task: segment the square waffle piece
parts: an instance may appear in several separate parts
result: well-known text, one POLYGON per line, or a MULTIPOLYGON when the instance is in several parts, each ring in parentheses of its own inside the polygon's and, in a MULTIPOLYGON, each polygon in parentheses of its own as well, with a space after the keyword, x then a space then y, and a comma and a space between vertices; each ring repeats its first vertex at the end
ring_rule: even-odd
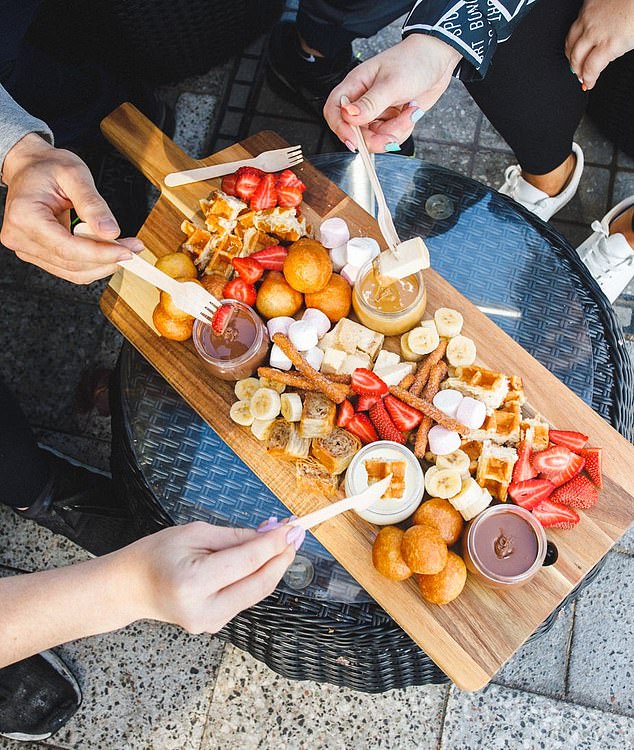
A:
POLYGON ((534 451, 542 451, 549 447, 549 427, 548 423, 537 417, 535 418, 526 418, 520 424, 520 439, 530 443, 534 451))
POLYGON ((488 411, 500 408, 507 397, 510 389, 510 379, 507 375, 474 365, 462 366, 454 368, 450 375, 442 384, 442 389, 454 389, 466 396, 470 396, 484 402, 488 411))
POLYGON ((391 473, 393 475, 389 486, 380 499, 402 498, 405 490, 405 482, 406 462, 398 460, 369 459, 364 461, 368 477, 368 485, 371 485, 383 479, 391 473))
POLYGON ((502 447, 486 439, 483 443, 476 474, 476 480, 481 487, 488 489, 492 496, 502 502, 506 501, 508 487, 511 481, 513 467, 518 457, 515 449, 511 447, 502 447))
POLYGON ((489 440, 499 445, 506 444, 517 445, 520 439, 521 408, 518 400, 512 400, 504 403, 500 408, 487 415, 481 428, 476 430, 472 430, 469 436, 471 440, 480 441, 489 440))

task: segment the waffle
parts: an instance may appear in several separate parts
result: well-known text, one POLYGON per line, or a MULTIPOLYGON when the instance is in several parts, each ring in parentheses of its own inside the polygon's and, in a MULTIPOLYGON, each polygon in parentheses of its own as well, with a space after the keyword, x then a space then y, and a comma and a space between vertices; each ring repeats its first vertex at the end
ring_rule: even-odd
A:
POLYGON ((482 442, 470 439, 462 441, 461 448, 470 458, 470 462, 469 471, 471 475, 475 475, 477 469, 479 457, 482 451, 482 442))
POLYGON ((476 474, 476 480, 480 486, 488 490, 494 498, 506 502, 508 487, 511 481, 513 467, 518 458, 515 448, 499 446, 486 439, 483 443, 476 474))
POLYGON ((507 401, 499 408, 487 415, 481 429, 472 430, 469 436, 472 440, 479 441, 489 440, 499 445, 506 444, 517 445, 520 439, 521 408, 518 399, 507 401))
POLYGON ((541 451, 546 449, 549 444, 549 427, 546 422, 538 418, 525 418, 520 424, 520 439, 530 442, 534 451, 541 451))
POLYGON ((406 462, 401 460, 367 459, 364 463, 367 473, 369 486, 375 483, 392 473, 392 478, 389 486, 383 495, 381 499, 397 498, 402 498, 405 490, 405 482, 406 462))
POLYGON ((471 396, 484 402, 489 412, 500 408, 509 394, 510 384, 510 378, 506 375, 474 365, 455 367, 449 376, 442 384, 442 389, 454 389, 466 395, 471 396))

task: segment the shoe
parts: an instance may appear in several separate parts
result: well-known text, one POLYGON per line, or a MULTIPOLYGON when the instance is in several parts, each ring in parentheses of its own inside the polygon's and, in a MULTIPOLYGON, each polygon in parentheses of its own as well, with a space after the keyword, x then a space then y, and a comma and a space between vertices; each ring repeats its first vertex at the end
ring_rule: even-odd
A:
POLYGON ((505 182, 498 190, 501 194, 508 195, 544 221, 548 221, 551 217, 565 206, 574 196, 577 190, 584 167, 584 153, 578 144, 573 143, 572 148, 576 158, 576 164, 573 173, 564 189, 557 195, 552 197, 530 184, 522 177, 520 165, 512 165, 507 168, 505 174, 505 182))
POLYGON ((601 221, 595 221, 590 225, 594 233, 577 248, 577 252, 585 265, 598 283, 608 300, 613 303, 634 277, 634 251, 622 233, 610 234, 610 224, 619 216, 634 205, 634 196, 630 196, 616 205, 605 215, 601 221))
MULTIPOLYGON (((301 47, 294 22, 283 21, 274 26, 269 37, 266 56, 268 81, 274 92, 292 104, 299 107, 318 120, 323 121, 323 108, 330 93, 360 61, 354 57, 351 45, 344 49, 335 58, 317 58, 304 52, 301 47)), ((396 154, 413 157, 415 150, 414 139, 410 135, 396 154)), ((342 151, 347 151, 346 147, 335 137, 342 151)))
POLYGON ((42 653, 0 669, 0 736, 9 739, 34 742, 48 739, 64 725, 74 715, 82 701, 82 693, 77 681, 64 662, 51 650, 42 653))
POLYGON ((118 501, 111 479, 79 465, 75 464, 48 451, 43 451, 49 463, 51 478, 38 499, 28 508, 23 510, 15 509, 17 514, 69 539, 93 555, 103 555, 125 546, 138 538, 129 510, 118 501))

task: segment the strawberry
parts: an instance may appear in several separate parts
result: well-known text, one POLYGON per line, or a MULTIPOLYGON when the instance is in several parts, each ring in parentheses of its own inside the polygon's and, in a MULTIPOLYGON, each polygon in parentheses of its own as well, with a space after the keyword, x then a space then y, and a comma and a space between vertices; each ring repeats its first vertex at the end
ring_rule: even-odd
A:
POLYGON ((356 368, 352 374, 351 387, 354 392, 360 395, 376 396, 380 397, 388 392, 388 386, 373 372, 365 368, 356 368))
POLYGON ((580 472, 584 465, 584 459, 563 446, 556 445, 537 453, 532 458, 532 464, 534 468, 542 477, 547 479, 557 486, 562 485, 580 472))
POLYGON ((586 509, 592 508, 596 503, 598 499, 598 490, 587 476, 580 474, 556 489, 552 495, 551 500, 570 507, 586 509))
POLYGON ((548 499, 541 502, 532 512, 543 527, 551 527, 563 529, 567 529, 571 528, 579 522, 580 518, 574 509, 548 499))
POLYGON ((391 394, 387 394, 384 399, 384 404, 395 426, 401 431, 409 431, 415 428, 422 420, 424 415, 416 409, 403 402, 391 394))
POLYGON ((357 404, 356 411, 361 412, 368 411, 377 401, 379 397, 367 395, 361 395, 358 399, 357 404))
POLYGON ((523 482, 527 480, 532 479, 537 476, 537 471, 532 467, 531 460, 532 448, 530 444, 525 441, 521 441, 518 446, 518 459, 513 467, 512 478, 513 483, 523 482))
POLYGON ((220 306, 215 312, 212 318, 211 325, 213 331, 218 335, 222 335, 226 328, 232 313, 232 307, 227 304, 220 306))
POLYGON ((403 444, 407 441, 392 420, 385 407, 382 400, 378 400, 369 410, 369 417, 380 437, 384 440, 388 440, 403 444))
POLYGON ((581 449, 583 449, 588 440, 588 436, 576 431, 549 430, 549 438, 550 442, 556 445, 564 446, 574 453, 579 453, 581 449))
POLYGON ((240 167, 236 174, 235 194, 244 201, 249 201, 257 189, 264 176, 264 172, 260 169, 253 167, 240 167))
POLYGON ((337 413, 336 424, 339 427, 346 427, 350 420, 354 415, 354 408, 349 400, 346 399, 339 405, 337 413))
POLYGON ((598 447, 590 447, 579 450, 579 455, 585 459, 585 470, 592 481, 599 489, 603 487, 602 474, 602 448, 598 447))
POLYGON ((282 246, 278 245, 271 245, 251 254, 249 258, 256 260, 264 269, 269 270, 282 271, 285 258, 288 254, 288 250, 282 246))
POLYGON ((256 299, 256 290, 254 286, 248 283, 243 279, 238 277, 230 281, 224 286, 222 294, 224 298, 233 299, 243 302, 250 306, 254 306, 256 299))
POLYGON ((306 185, 289 169, 286 169, 277 175, 276 182, 276 186, 288 188, 297 189, 303 193, 306 189, 306 185))
POLYGON ((277 202, 280 207, 295 207, 300 205, 303 199, 302 191, 296 188, 278 185, 276 189, 278 198, 277 202))
POLYGON ((508 492, 516 504, 530 511, 551 495, 556 488, 552 483, 545 479, 537 479, 531 478, 511 483, 508 488, 508 492))
POLYGON ((277 193, 275 187, 275 178, 273 174, 265 174, 250 197, 250 208, 253 210, 260 210, 274 208, 277 204, 277 193))
POLYGON ((359 438, 364 445, 378 440, 379 437, 368 416, 362 413, 355 413, 346 424, 345 429, 352 434, 359 438))
POLYGON ((238 257, 232 259, 231 263, 240 277, 249 284, 253 284, 262 277, 264 270, 262 266, 257 260, 250 257, 238 257))
POLYGON ((227 194, 232 196, 236 196, 235 187, 236 189, 237 174, 235 173, 223 176, 221 183, 221 190, 227 194))

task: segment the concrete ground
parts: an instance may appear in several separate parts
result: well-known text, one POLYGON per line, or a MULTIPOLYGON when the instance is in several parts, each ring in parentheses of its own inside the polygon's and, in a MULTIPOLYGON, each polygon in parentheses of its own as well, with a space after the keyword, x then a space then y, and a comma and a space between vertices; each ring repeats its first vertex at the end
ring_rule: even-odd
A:
MULTIPOLYGON (((293 682, 283 679, 245 653, 210 636, 192 636, 175 627, 143 621, 119 632, 68 644, 58 649, 79 677, 85 702, 74 718, 50 740, 30 747, 99 750, 183 750, 389 748, 440 748, 447 750, 530 748, 590 750, 634 746, 634 683, 631 676, 634 645, 631 588, 634 535, 631 530, 610 553, 598 579, 561 613, 550 633, 521 649, 482 692, 467 694, 452 686, 416 687, 373 696, 312 682, 293 682)), ((122 339, 100 313, 97 304, 104 282, 78 288, 22 263, 2 249, 0 351, 0 373, 16 391, 42 442, 107 470, 111 429, 108 417, 77 413, 73 399, 81 372, 95 366, 113 367, 122 339)), ((273 94, 264 82, 260 39, 241 56, 204 74, 163 90, 177 104, 177 141, 194 156, 202 156, 263 128, 275 130, 291 142, 302 142, 306 154, 333 149, 324 128, 273 94)), ((497 187, 513 156, 456 81, 438 104, 416 127, 417 155, 497 187)), ((634 192, 634 161, 617 151, 585 120, 577 134, 588 161, 577 197, 553 223, 574 245, 587 236, 589 223, 617 201, 634 192)), ((8 575, 68 564, 86 557, 78 547, 0 508, 0 574, 8 575)), ((631 351, 634 346, 633 288, 615 305, 631 351)), ((398 40, 398 24, 357 47, 364 57, 398 40)), ((0 748, 25 747, 20 743, 0 739, 0 748)))

